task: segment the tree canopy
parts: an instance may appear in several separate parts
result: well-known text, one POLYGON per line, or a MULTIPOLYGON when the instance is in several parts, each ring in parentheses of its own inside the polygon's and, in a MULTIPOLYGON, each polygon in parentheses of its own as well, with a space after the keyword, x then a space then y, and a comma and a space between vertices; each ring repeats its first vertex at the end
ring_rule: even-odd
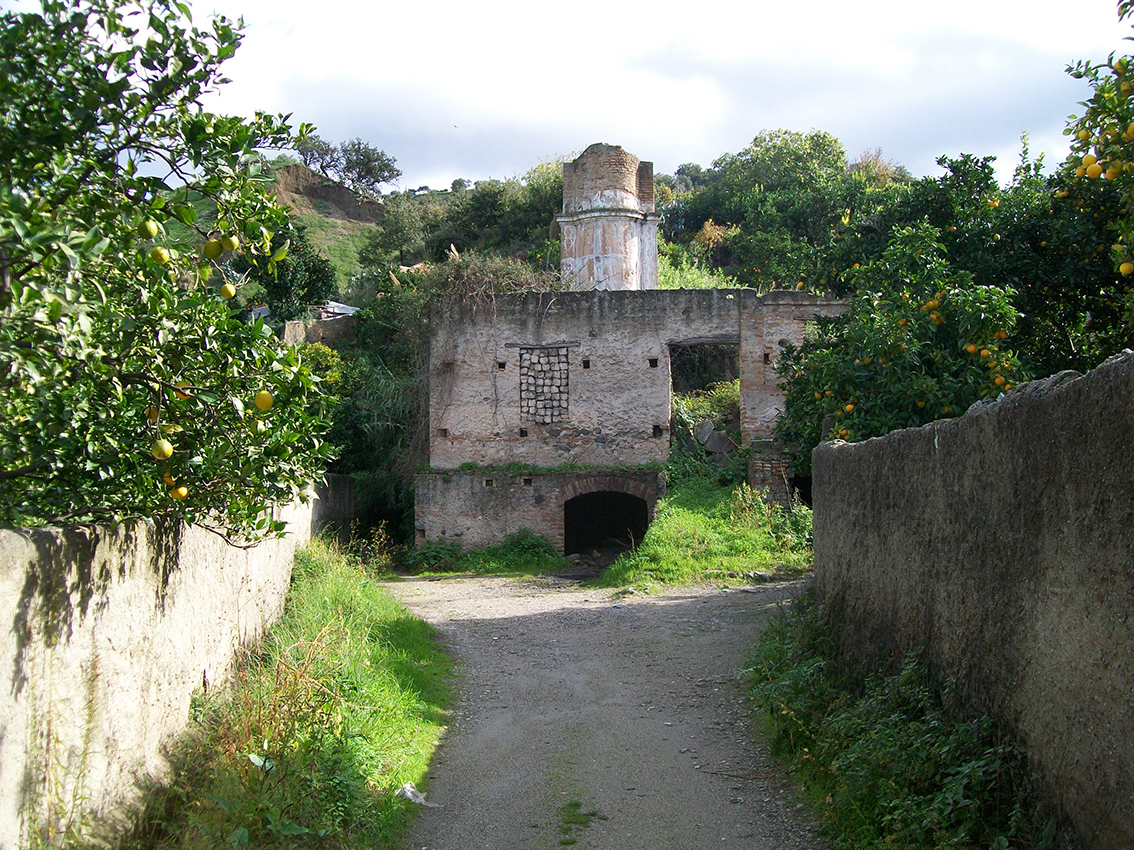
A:
POLYGON ((242 250, 273 266, 272 234, 286 225, 286 213, 271 200, 257 149, 289 147, 292 137, 285 117, 258 114, 250 120, 214 115, 201 108, 200 98, 220 84, 219 68, 241 43, 241 26, 218 16, 202 29, 193 25, 187 5, 175 0, 153 0, 143 6, 123 0, 45 0, 41 12, 0 15, 0 157, 7 165, 0 175, 0 422, 0 525, 113 520, 136 516, 169 516, 253 538, 283 530, 270 514, 271 505, 297 497, 326 462, 317 384, 294 350, 280 346, 264 324, 240 322, 223 260, 242 250), (216 214, 208 223, 197 218, 201 198, 216 214))

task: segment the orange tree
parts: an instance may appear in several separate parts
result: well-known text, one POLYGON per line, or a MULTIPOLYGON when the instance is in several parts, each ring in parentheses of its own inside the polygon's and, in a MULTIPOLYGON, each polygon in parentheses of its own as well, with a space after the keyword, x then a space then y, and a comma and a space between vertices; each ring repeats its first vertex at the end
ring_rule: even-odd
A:
POLYGON ((265 254, 268 262, 282 261, 284 252, 270 253, 271 236, 287 219, 267 193, 256 148, 289 146, 292 137, 284 118, 259 115, 248 121, 204 112, 198 99, 220 82, 218 67, 240 44, 240 27, 218 16, 205 31, 193 26, 187 5, 175 0, 45 0, 41 12, 0 16, 0 234, 0 526, 111 521, 134 516, 169 516, 253 539, 282 531, 265 509, 299 494, 326 461, 317 384, 294 350, 281 347, 263 324, 240 322, 232 300, 238 281, 226 280, 223 262, 239 251, 265 254), (209 224, 197 220, 195 201, 217 209, 209 224))
POLYGON ((1020 363, 1008 344, 1019 316, 1011 305, 1011 291, 975 283, 970 273, 950 269, 936 229, 925 224, 895 230, 882 256, 848 273, 853 292, 849 311, 838 319, 819 321, 816 333, 801 346, 786 348, 778 367, 787 396, 785 410, 777 425, 776 436, 794 452, 797 471, 810 473, 810 451, 825 437, 856 441, 962 414, 974 401, 997 397, 1022 379, 1020 363))
MULTIPOLYGON (((1112 241, 1110 256, 1114 268, 1127 280, 1134 276, 1134 56, 1116 56, 1113 52, 1105 63, 1079 62, 1067 69, 1073 77, 1087 80, 1092 89, 1092 96, 1082 104, 1085 108, 1082 116, 1072 116, 1065 133, 1071 136, 1071 152, 1064 166, 1063 175, 1070 185, 1055 194, 1057 200, 1069 198, 1074 203, 1091 191, 1086 184, 1103 181, 1116 187, 1120 206, 1107 222, 1112 241)), ((1134 325, 1134 293, 1128 284, 1125 288, 1126 322, 1134 325)), ((1118 4, 1119 20, 1128 19, 1134 11, 1134 2, 1122 0, 1118 4)))

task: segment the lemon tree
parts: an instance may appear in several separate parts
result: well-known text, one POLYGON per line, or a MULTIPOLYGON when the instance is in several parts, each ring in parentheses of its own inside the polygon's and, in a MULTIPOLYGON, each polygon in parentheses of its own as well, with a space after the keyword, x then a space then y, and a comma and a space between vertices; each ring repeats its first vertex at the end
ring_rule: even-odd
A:
POLYGON ((851 271, 848 277, 854 293, 848 312, 838 319, 819 321, 817 332, 800 347, 787 347, 778 367, 787 396, 784 413, 777 424, 777 436, 795 455, 796 470, 808 475, 811 450, 823 439, 863 440, 900 428, 918 426, 937 419, 962 415, 973 402, 997 397, 1025 378, 1011 341, 1019 315, 1011 305, 1011 291, 975 283, 970 273, 951 269, 935 228, 923 224, 896 230, 881 257, 851 271))
POLYGON ((198 29, 186 5, 176 0, 45 0, 39 13, 0 15, 0 159, 8 165, 0 175, 0 432, 0 526, 109 521, 138 516, 170 516, 252 539, 282 531, 265 509, 300 493, 327 461, 317 383, 294 350, 281 346, 263 323, 243 323, 228 300, 235 284, 225 276, 227 257, 242 251, 272 263, 271 236, 286 223, 286 213, 270 199, 257 148, 287 148, 293 141, 285 116, 258 115, 250 120, 214 115, 201 108, 200 98, 220 84, 219 67, 239 47, 241 27, 220 16, 198 29), (217 214, 208 224, 198 220, 195 201, 205 199, 217 214), (275 401, 266 411, 254 403, 266 391, 275 401))

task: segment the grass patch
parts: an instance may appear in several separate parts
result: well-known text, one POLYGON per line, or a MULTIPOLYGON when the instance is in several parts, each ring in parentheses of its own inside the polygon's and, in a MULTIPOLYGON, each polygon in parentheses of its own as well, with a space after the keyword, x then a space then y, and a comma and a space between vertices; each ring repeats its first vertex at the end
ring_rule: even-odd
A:
POLYGON ((558 812, 560 820, 558 831, 561 836, 559 843, 563 847, 578 843, 576 833, 589 827, 593 819, 607 820, 607 816, 601 814, 596 810, 583 811, 581 802, 572 800, 559 808, 558 812))
POLYGON ((678 478, 658 506, 656 516, 638 549, 619 558, 596 580, 600 586, 645 588, 665 584, 725 583, 803 574, 812 563, 811 538, 811 511, 799 502, 789 510, 768 501, 746 484, 722 484, 718 478, 703 474, 678 478))
POLYGON ((404 559, 405 567, 413 574, 455 573, 481 575, 542 575, 568 569, 572 564, 557 552, 549 541, 525 529, 507 536, 502 544, 472 551, 463 552, 458 545, 436 541, 430 542, 418 549, 405 552, 404 559))
POLYGON ((783 757, 819 806, 832 850, 880 850, 884 848, 1053 848, 1065 846, 1057 836, 1055 822, 1036 804, 1027 764, 1010 739, 986 717, 957 720, 943 708, 948 692, 931 687, 921 666, 908 657, 897 675, 862 675, 838 665, 821 610, 809 593, 795 601, 762 633, 753 669, 755 699, 764 714, 774 752, 783 757))
POLYGON ((133 836, 122 845, 131 848, 282 847, 393 848, 413 808, 393 793, 409 780, 421 787, 433 750, 446 722, 450 660, 437 646, 433 628, 409 614, 377 585, 363 563, 318 540, 299 552, 284 614, 262 643, 239 660, 234 686, 225 695, 195 701, 191 730, 173 756, 172 781, 153 792, 133 836))

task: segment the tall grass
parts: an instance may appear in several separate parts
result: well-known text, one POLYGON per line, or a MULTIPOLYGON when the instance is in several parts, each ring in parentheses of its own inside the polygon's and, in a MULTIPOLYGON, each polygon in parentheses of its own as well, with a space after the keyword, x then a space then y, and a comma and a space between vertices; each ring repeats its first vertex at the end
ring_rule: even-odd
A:
POLYGON ((812 562, 810 539, 810 509, 798 502, 788 509, 765 500, 762 494, 742 483, 738 485, 725 484, 702 468, 700 474, 675 475, 667 496, 659 503, 656 516, 638 549, 619 558, 596 581, 602 586, 631 586, 645 589, 664 584, 723 583, 802 574, 812 562))
POLYGON ((434 541, 405 554, 404 563, 412 573, 467 573, 477 575, 537 575, 558 572, 570 566, 570 562, 558 553, 549 541, 525 529, 507 536, 500 545, 464 552, 459 545, 434 541))
POLYGON ((393 794, 408 780, 421 786, 432 752, 445 724, 450 660, 437 646, 433 629, 407 612, 373 582, 373 573, 359 561, 318 540, 297 553, 293 582, 284 614, 261 645, 246 653, 238 665, 235 683, 227 693, 196 701, 194 727, 173 755, 173 779, 154 792, 133 836, 123 845, 132 848, 282 847, 392 848, 409 815, 406 802, 393 794))
POLYGON ((838 664, 822 611, 809 593, 792 603, 762 634, 752 670, 756 703, 762 710, 774 752, 783 757, 818 803, 832 850, 882 850, 886 848, 1050 848, 1066 846, 1057 836, 1055 822, 1037 805, 1025 760, 1011 740, 986 717, 959 718, 944 710, 943 692, 931 687, 921 666, 908 656, 896 675, 866 675, 838 664))

